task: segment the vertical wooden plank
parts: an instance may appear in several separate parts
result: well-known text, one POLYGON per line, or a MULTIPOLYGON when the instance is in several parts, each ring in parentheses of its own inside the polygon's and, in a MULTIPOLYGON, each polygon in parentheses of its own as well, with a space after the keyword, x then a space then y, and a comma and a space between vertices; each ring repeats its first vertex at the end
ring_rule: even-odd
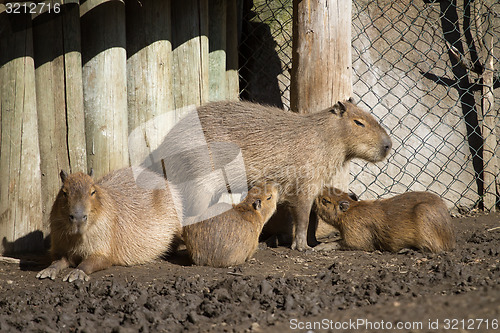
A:
POLYGON ((87 159, 83 92, 82 66, 81 43, 80 16, 80 9, 78 4, 66 4, 62 12, 62 20, 65 82, 65 88, 67 131, 67 137, 68 153, 71 172, 81 171, 86 173, 87 169, 87 159))
POLYGON ((43 216, 44 232, 49 233, 49 218, 51 207, 60 188, 59 171, 63 169, 68 172, 86 171, 86 150, 82 86, 79 25, 79 10, 77 4, 69 4, 61 7, 61 13, 45 13, 35 18, 33 28, 35 59, 35 70, 37 97, 38 131, 39 135, 41 160, 43 216))
POLYGON ((228 0, 226 3, 227 7, 226 14, 226 77, 227 99, 236 100, 239 98, 239 86, 238 63, 238 7, 239 1, 228 0))
POLYGON ((185 1, 172 1, 172 22, 173 32, 172 41, 173 67, 174 71, 173 82, 174 108, 180 108, 190 105, 199 105, 208 101, 208 37, 208 0, 185 0, 185 1))
POLYGON ((156 149, 172 125, 164 121, 153 121, 147 126, 147 122, 169 111, 174 109, 172 86, 172 75, 171 14, 170 1, 145 0, 140 2, 132 1, 127 4, 126 10, 127 20, 127 80, 129 119, 129 134, 138 128, 144 134, 137 136, 146 141, 144 145, 129 146, 132 163, 138 162, 152 151, 156 149), (136 151, 145 147, 147 151, 136 151))
POLYGON ((0 227, 1 253, 8 253, 34 251, 41 250, 43 245, 42 222, 42 213, 40 159, 36 109, 35 76, 31 18, 25 14, 7 15, 5 11, 5 5, 0 4, 0 58, 0 112, 1 116, 0 133, 0 227))
POLYGON ((209 101, 217 101, 226 99, 226 80, 227 82, 226 73, 226 18, 227 0, 211 0, 209 3, 209 82, 209 101))
POLYGON ((291 102, 295 111, 302 113, 313 112, 332 105, 338 101, 351 97, 352 91, 351 46, 351 0, 341 0, 329 1, 325 0, 312 2, 294 0, 294 7, 292 84, 291 102))
MULTIPOLYGON (((293 35, 292 58, 291 93, 291 110, 300 113, 306 113, 318 111, 333 105, 338 101, 347 99, 352 96, 351 23, 352 0, 329 0, 307 1, 293 0, 293 35)), ((350 180, 349 163, 345 168, 337 173, 337 178, 332 180, 331 184, 347 192, 350 180)), ((321 236, 330 232, 333 228, 320 219, 316 235, 321 236)))
POLYGON ((485 141, 483 148, 483 160, 484 168, 483 172, 484 178, 484 195, 483 202, 485 211, 496 212, 497 190, 497 177, 500 177, 499 172, 498 160, 496 154, 497 150, 497 139, 495 130, 498 125, 498 115, 494 104, 495 100, 494 92, 494 53, 493 30, 491 23, 493 13, 487 13, 488 19, 485 24, 484 35, 485 60, 483 78, 483 87, 482 106, 483 110, 482 121, 482 133, 485 141))
POLYGON ((113 170, 129 165, 127 142, 128 130, 126 67, 126 48, 125 7, 122 1, 115 0, 85 1, 80 8, 81 18, 82 53, 83 65, 83 88, 87 149, 88 167, 94 169, 95 176, 99 177, 113 170))

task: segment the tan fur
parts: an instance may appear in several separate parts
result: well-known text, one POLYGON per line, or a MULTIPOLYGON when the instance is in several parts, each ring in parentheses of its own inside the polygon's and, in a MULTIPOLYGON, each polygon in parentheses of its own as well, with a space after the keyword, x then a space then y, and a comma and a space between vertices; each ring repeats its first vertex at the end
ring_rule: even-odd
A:
POLYGON ((257 248, 259 235, 264 225, 276 210, 277 196, 277 187, 269 184, 264 186, 259 185, 252 188, 242 202, 231 209, 215 217, 183 227, 183 237, 189 254, 195 264, 200 265, 219 267, 227 267, 241 264, 252 257, 257 248), (256 208, 255 203, 259 199, 261 206, 256 208))
POLYGON ((369 201, 356 201, 346 193, 334 188, 325 188, 320 196, 316 198, 314 206, 319 216, 339 230, 342 238, 341 246, 346 249, 353 249, 369 251, 378 250, 384 250, 396 252, 404 248, 414 248, 432 252, 450 251, 455 247, 455 237, 453 231, 451 218, 444 202, 439 196, 428 192, 408 192, 388 199, 369 201))
MULTIPOLYGON (((280 109, 248 102, 232 102, 224 101, 205 105, 198 108, 198 114, 205 137, 199 144, 205 143, 232 143, 241 148, 247 179, 250 184, 260 181, 266 181, 278 183, 280 202, 285 202, 290 206, 296 230, 292 247, 301 250, 307 249, 306 235, 310 212, 314 198, 318 195, 325 184, 331 184, 340 169, 352 158, 361 158, 371 162, 378 162, 386 157, 392 145, 391 141, 386 132, 372 116, 349 101, 339 102, 332 107, 315 113, 305 114, 286 112, 280 109)), ((178 170, 192 169, 194 179, 198 175, 199 165, 204 166, 211 162, 207 159, 196 163, 190 155, 181 159, 166 159, 167 173, 175 175, 178 170)), ((182 126, 182 120, 168 135, 162 149, 176 149, 180 137, 193 137, 189 132, 189 126, 182 126)), ((201 207, 204 199, 194 201, 203 211, 207 207, 201 207)), ((214 183, 205 183, 204 188, 215 188, 214 183)), ((231 175, 238 174, 238 170, 232 170, 231 175)), ((180 146, 177 151, 183 151, 180 146)))
POLYGON ((63 180, 63 185, 54 202, 50 216, 51 238, 51 253, 54 260, 63 260, 59 264, 50 266, 57 268, 55 273, 51 272, 52 277, 40 272, 39 277, 49 277, 53 278, 59 268, 64 268, 63 261, 67 261, 67 265, 79 268, 87 274, 112 265, 130 266, 146 262, 158 257, 169 250, 174 238, 180 236, 181 222, 178 218, 174 203, 179 204, 175 188, 167 186, 165 180, 154 173, 142 169, 136 183, 131 167, 112 172, 96 182, 88 175, 81 173, 72 174, 63 180), (86 221, 76 219, 73 222, 70 216, 87 215, 86 221))

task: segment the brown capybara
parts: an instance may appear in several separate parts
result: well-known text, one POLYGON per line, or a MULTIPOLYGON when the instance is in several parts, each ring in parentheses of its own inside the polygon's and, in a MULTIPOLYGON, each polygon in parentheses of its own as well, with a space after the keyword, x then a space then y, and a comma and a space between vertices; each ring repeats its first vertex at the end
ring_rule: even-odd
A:
POLYGON ((366 251, 383 250, 396 252, 404 248, 411 248, 434 252, 448 251, 453 249, 455 245, 455 237, 449 212, 443 200, 437 195, 427 192, 409 192, 386 199, 358 201, 355 195, 346 193, 336 188, 325 188, 315 201, 314 207, 319 217, 339 230, 342 239, 339 243, 340 248, 366 251))
POLYGON ((66 275, 63 280, 71 282, 78 279, 87 281, 90 273, 116 265, 128 266, 144 263, 154 259, 169 251, 172 243, 181 233, 181 222, 175 205, 180 205, 174 187, 168 186, 165 179, 152 172, 135 168, 124 168, 110 173, 96 182, 91 174, 75 173, 68 176, 63 170, 60 174, 63 185, 57 196, 52 208, 50 216, 51 240, 51 254, 54 261, 50 266, 37 274, 37 279, 50 278, 54 280, 59 271, 70 266, 76 268, 66 275))
POLYGON ((277 200, 277 187, 272 184, 261 184, 251 188, 242 202, 221 214, 194 224, 183 226, 183 238, 190 257, 196 265, 219 267, 227 267, 242 264, 253 256, 258 246, 258 239, 264 225, 275 212, 277 200))
MULTIPOLYGON (((391 139, 374 117, 362 110, 350 100, 337 103, 331 107, 315 113, 305 114, 286 112, 278 108, 242 101, 225 101, 211 103, 198 107, 194 116, 182 119, 168 134, 162 144, 153 154, 156 160, 161 159, 165 162, 167 177, 176 184, 198 184, 199 189, 185 195, 199 197, 183 205, 187 212, 191 206, 200 210, 184 215, 195 216, 209 207, 201 202, 218 202, 216 197, 203 189, 214 189, 221 192, 225 190, 224 179, 237 179, 237 183, 252 184, 259 182, 272 182, 278 184, 280 203, 286 203, 291 209, 295 232, 292 248, 303 251, 309 248, 307 241, 307 230, 312 204, 324 185, 332 184, 338 173, 352 158, 360 158, 372 162, 381 161, 387 156, 392 146, 391 139), (222 144, 234 144, 236 150, 240 149, 245 170, 242 172, 229 163, 222 165, 216 160, 225 162, 235 160, 239 153, 227 148, 216 148, 222 144), (186 141, 193 147, 200 146, 200 150, 193 149, 188 151, 186 141), (208 167, 209 171, 215 170, 207 176, 201 170, 208 167), (201 128, 203 135, 198 139, 195 133, 201 128), (203 147, 208 147, 211 153, 203 154, 203 147), (164 151, 181 152, 168 154, 164 151), (219 168, 225 168, 222 172, 218 172, 219 168), (189 176, 181 173, 190 172, 189 176)), ((163 167, 158 164, 158 171, 163 167)))

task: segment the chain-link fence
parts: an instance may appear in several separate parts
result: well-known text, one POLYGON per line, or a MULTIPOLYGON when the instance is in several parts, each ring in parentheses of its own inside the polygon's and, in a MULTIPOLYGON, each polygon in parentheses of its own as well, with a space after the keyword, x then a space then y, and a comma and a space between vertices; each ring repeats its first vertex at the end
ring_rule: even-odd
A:
MULTIPOLYGON (((468 1, 445 0, 432 2, 420 0, 388 1, 354 0, 352 21, 353 91, 359 105, 371 111, 389 131, 395 147, 387 161, 374 165, 357 160, 352 163, 351 172, 352 176, 351 189, 365 199, 388 196, 412 190, 427 190, 440 194, 454 210, 465 212, 482 204, 488 209, 499 204, 499 136, 499 88, 500 26, 500 3, 494 0, 468 1)), ((290 75, 292 47, 292 0, 271 1, 256 0, 244 2, 243 25, 240 46, 240 61, 241 97, 289 109, 290 75)))
POLYGON ((290 76, 292 61, 292 0, 254 1, 245 0, 243 8, 242 34, 240 45, 240 84, 241 98, 276 106, 289 110, 290 102, 290 76))

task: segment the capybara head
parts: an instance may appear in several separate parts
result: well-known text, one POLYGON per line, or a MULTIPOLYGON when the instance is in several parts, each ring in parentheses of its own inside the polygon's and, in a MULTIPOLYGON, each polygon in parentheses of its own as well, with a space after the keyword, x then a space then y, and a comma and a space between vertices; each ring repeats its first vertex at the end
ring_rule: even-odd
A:
POLYGON ((251 188, 248 192, 243 202, 245 203, 246 207, 251 209, 260 213, 264 222, 268 220, 273 215, 276 210, 278 198, 278 188, 275 184, 271 183, 258 183, 251 188))
POLYGON ((373 116, 359 108, 354 102, 352 98, 343 102, 338 102, 328 110, 343 120, 342 125, 338 130, 342 131, 341 137, 344 141, 346 150, 346 161, 355 158, 359 158, 364 159, 370 162, 378 162, 384 159, 388 154, 392 146, 392 142, 386 131, 382 127, 373 116))
POLYGON ((65 171, 61 170, 60 175, 63 184, 58 196, 61 206, 60 208, 63 215, 67 215, 68 229, 69 233, 74 234, 83 234, 86 230, 88 228, 90 217, 100 204, 98 197, 97 189, 92 178, 92 170, 88 175, 80 172, 69 175, 65 171))
POLYGON ((325 187, 319 196, 315 200, 315 205, 318 216, 322 218, 326 222, 334 226, 338 226, 341 222, 341 216, 350 209, 352 203, 358 201, 357 196, 353 193, 346 193, 334 187, 325 187))

